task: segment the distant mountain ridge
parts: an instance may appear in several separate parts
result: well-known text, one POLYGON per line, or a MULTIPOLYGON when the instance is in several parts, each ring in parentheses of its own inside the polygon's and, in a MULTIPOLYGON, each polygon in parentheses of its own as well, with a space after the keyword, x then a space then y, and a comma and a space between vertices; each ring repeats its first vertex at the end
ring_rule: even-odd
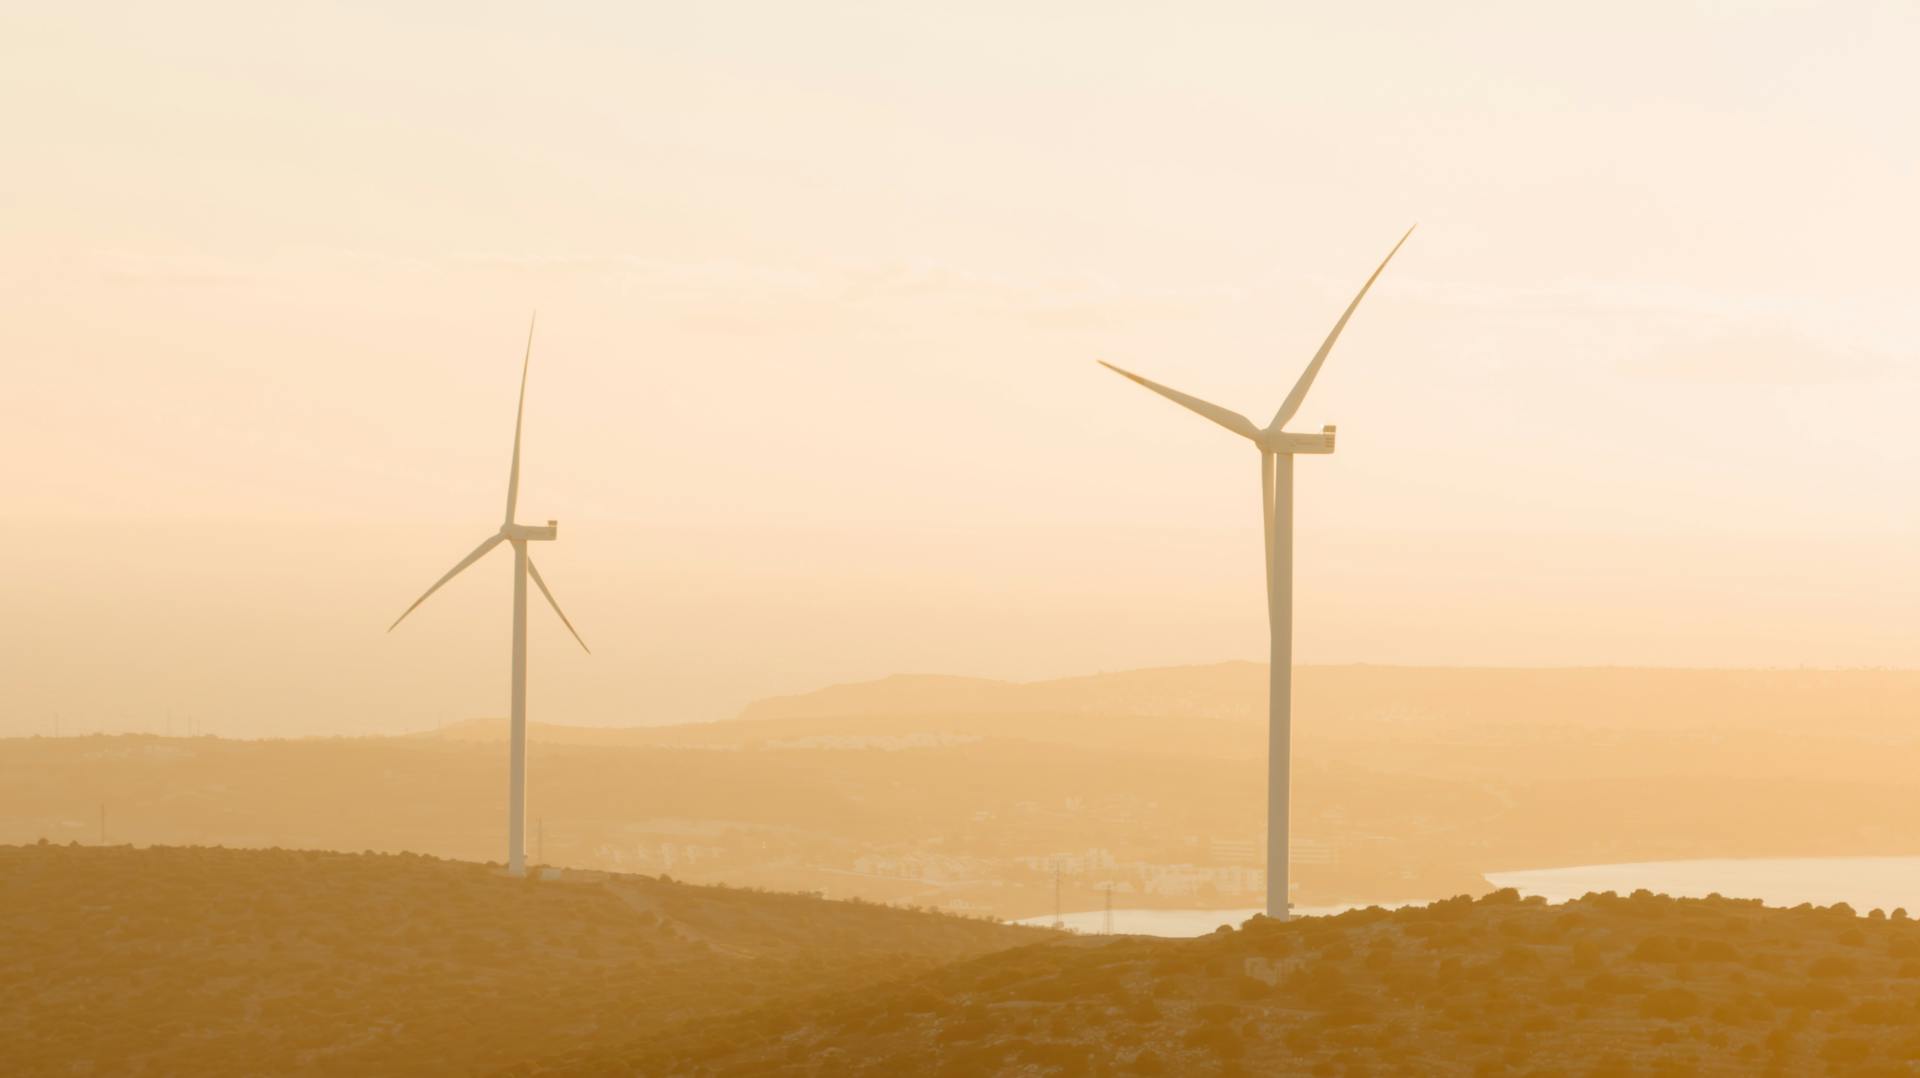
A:
POLYGON ((1200 666, 1165 667, 1028 682, 1017 682, 935 675, 898 675, 872 681, 837 685, 807 693, 775 697, 749 704, 739 720, 874 715, 918 716, 948 714, 1086 714, 1254 719, 1264 707, 1266 665, 1247 662, 1227 662, 1200 666))
MULTIPOLYGON (((1920 729, 1920 670, 1736 670, 1609 667, 1505 668, 1352 665, 1296 667, 1295 676, 1296 734, 1341 738, 1341 728, 1357 723, 1399 725, 1412 722, 1440 729, 1537 724, 1549 719, 1624 729, 1672 729, 1681 723, 1701 730, 1798 721, 1834 722, 1896 736, 1920 729)), ((1026 682, 934 674, 899 675, 755 701, 730 720, 657 726, 591 727, 533 723, 532 737, 553 744, 725 747, 828 733, 865 737, 930 732, 1047 740, 1130 725, 1198 735, 1199 745, 1264 729, 1267 680, 1265 664, 1238 662, 1166 667, 1026 682)), ((477 719, 421 734, 450 740, 493 741, 505 737, 505 719, 477 719)))
MULTIPOLYGON (((1149 736, 1164 731, 1168 718, 1209 727, 1240 726, 1241 734, 1217 728, 1210 735, 1190 728, 1190 743, 1204 756, 1217 741, 1236 741, 1264 715, 1265 666, 1235 662, 1193 667, 1169 667, 1026 683, 946 675, 898 675, 753 702, 732 720, 644 727, 591 727, 530 723, 530 739, 556 744, 667 747, 766 747, 795 739, 905 737, 922 734, 1056 741, 1084 741, 1089 717, 1101 719, 1103 735, 1132 741, 1124 727, 1149 736)), ((452 740, 493 742, 505 739, 505 719, 475 719, 416 735, 452 740)))

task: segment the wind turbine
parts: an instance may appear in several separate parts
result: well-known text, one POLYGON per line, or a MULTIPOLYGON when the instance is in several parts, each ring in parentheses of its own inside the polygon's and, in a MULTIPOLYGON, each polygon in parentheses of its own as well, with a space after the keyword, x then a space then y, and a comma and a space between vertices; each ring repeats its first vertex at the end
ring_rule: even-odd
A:
POLYGON ((1334 344, 1362 299, 1414 229, 1409 228, 1364 284, 1317 351, 1267 427, 1259 428, 1240 414, 1100 361, 1104 366, 1251 441, 1260 450, 1270 642, 1269 742, 1268 749, 1267 916, 1284 921, 1288 916, 1292 619, 1293 457, 1298 454, 1329 454, 1334 451, 1336 427, 1327 425, 1320 433, 1291 433, 1282 429, 1295 415, 1334 344))
POLYGON ((530 319, 503 522, 498 529, 429 588, 389 627, 388 633, 437 590, 503 542, 511 543, 514 554, 513 631, 512 635, 510 761, 507 871, 516 876, 525 874, 524 826, 525 822, 527 584, 529 576, 583 650, 590 650, 559 606, 529 555, 528 542, 557 540, 557 521, 550 520, 543 526, 517 524, 514 518, 517 506, 525 393, 534 323, 530 319))

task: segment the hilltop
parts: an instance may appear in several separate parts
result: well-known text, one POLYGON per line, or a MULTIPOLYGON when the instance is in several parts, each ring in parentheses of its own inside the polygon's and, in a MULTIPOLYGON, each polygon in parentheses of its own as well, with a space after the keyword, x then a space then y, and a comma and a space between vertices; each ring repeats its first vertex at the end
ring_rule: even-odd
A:
POLYGON ((1045 937, 1042 931, 930 913, 596 873, 568 873, 559 879, 510 879, 489 866, 414 856, 276 850, 87 848, 50 845, 0 847, 0 1037, 10 1074, 469 1073, 600 1043, 625 1043, 685 1022, 823 989, 853 990, 1045 937))
POLYGON ((1114 938, 1035 944, 909 977, 884 988, 825 993, 802 1003, 777 1002, 641 1044, 594 1047, 529 1074, 1030 1075, 1749 1074, 1908 1074, 1920 1057, 1920 928, 1902 912, 1862 918, 1846 907, 1779 909, 1744 901, 1605 894, 1558 906, 1522 900, 1509 891, 1389 912, 1373 909, 1282 924, 1259 918, 1196 940, 1114 938))

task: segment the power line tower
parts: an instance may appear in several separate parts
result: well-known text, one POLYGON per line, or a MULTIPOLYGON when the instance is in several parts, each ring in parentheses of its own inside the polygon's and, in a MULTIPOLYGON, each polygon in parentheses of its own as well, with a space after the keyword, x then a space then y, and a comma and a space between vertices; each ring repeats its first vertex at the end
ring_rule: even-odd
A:
POLYGON ((106 844, 106 806, 102 802, 99 807, 99 844, 103 846, 106 844))
POLYGON ((1112 883, 1108 882, 1104 888, 1105 900, 1103 919, 1103 935, 1109 936, 1113 935, 1112 902, 1112 883))

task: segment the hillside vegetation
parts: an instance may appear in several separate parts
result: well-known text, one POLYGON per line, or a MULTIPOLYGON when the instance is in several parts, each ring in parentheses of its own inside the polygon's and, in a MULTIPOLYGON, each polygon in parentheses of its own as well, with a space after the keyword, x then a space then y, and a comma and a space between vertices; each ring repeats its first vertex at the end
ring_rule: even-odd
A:
POLYGON ((594 1043, 623 1043, 679 1023, 822 989, 864 987, 1045 936, 1037 930, 869 905, 592 874, 561 880, 511 879, 486 866, 420 857, 269 850, 88 848, 47 845, 0 848, 0 1069, 9 1074, 191 1075, 473 1073, 594 1043))
POLYGON ((990 955, 874 988, 831 993, 800 1003, 781 1001, 641 1044, 597 1046, 529 1074, 854 1075, 1355 1075, 1910 1074, 1920 1061, 1920 927, 1900 913, 1862 918, 1846 907, 1775 909, 1744 901, 1605 894, 1554 907, 1503 892, 1389 912, 1373 909, 1282 924, 1259 918, 1193 941, 1111 938, 1045 943, 990 955))

